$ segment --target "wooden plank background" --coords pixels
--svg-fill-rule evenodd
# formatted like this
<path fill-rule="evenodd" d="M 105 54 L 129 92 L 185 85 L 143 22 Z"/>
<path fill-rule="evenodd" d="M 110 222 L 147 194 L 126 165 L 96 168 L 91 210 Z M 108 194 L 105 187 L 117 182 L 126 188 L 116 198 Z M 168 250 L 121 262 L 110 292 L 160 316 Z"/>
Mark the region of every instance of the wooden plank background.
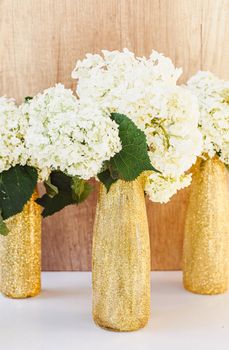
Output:
<path fill-rule="evenodd" d="M 140 55 L 148 55 L 153 48 L 171 57 L 175 64 L 184 68 L 183 82 L 199 69 L 211 70 L 222 78 L 229 79 L 229 0 L 33 0 L 0 0 L 0 95 L 14 96 L 20 104 L 24 96 L 31 95 L 58 82 L 62 82 L 68 87 L 75 88 L 71 73 L 77 58 L 82 58 L 88 52 L 98 52 L 102 49 L 121 49 L 126 46 Z M 44 270 L 87 270 L 91 268 L 91 241 L 96 199 L 95 192 L 87 202 L 78 207 L 70 207 L 43 222 L 42 256 Z M 188 190 L 183 190 L 166 205 L 153 204 L 147 201 L 152 253 L 152 269 L 180 269 L 184 219 L 188 196 Z"/>

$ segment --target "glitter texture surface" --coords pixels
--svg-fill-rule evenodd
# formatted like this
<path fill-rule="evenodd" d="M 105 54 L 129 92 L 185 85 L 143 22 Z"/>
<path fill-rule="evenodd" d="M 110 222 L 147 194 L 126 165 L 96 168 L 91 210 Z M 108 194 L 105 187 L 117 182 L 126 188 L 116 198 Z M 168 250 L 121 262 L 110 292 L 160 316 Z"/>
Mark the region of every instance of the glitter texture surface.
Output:
<path fill-rule="evenodd" d="M 143 184 L 144 178 L 142 177 L 132 182 L 126 182 L 119 180 L 113 185 L 108 193 L 103 185 L 100 185 L 100 189 L 96 212 L 96 217 L 94 226 L 93 249 L 93 316 L 95 323 L 102 327 L 116 331 L 132 331 L 144 327 L 148 321 L 150 312 L 150 251 L 148 226 L 143 188 Z"/>
<path fill-rule="evenodd" d="M 183 277 L 184 287 L 189 291 L 200 294 L 217 294 L 225 292 L 228 288 L 229 274 L 229 200 L 227 170 L 222 162 L 217 158 L 203 160 L 199 159 L 195 167 L 194 171 L 189 204 L 186 217 L 184 246 L 183 257 Z"/>
<path fill-rule="evenodd" d="M 37 295 L 40 291 L 40 283 L 41 239 L 41 208 L 33 201 L 39 196 L 36 190 L 31 198 L 25 206 L 22 212 L 14 216 L 6 221 L 8 227 L 10 231 L 7 237 L 0 236 L 0 288 L 2 293 L 7 296 L 13 298 L 24 298 Z"/>

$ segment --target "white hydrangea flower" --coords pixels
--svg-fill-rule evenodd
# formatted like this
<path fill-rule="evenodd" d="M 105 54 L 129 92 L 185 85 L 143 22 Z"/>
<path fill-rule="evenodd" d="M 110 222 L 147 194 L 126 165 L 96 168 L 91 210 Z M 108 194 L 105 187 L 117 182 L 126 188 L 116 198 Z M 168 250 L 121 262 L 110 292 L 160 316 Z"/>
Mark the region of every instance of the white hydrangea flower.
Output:
<path fill-rule="evenodd" d="M 203 153 L 207 153 L 211 158 L 217 154 L 224 163 L 229 164 L 229 83 L 218 78 L 216 76 L 209 72 L 200 71 L 189 80 L 187 84 L 189 89 L 198 97 L 200 108 L 200 115 L 199 128 L 203 136 Z"/>
<path fill-rule="evenodd" d="M 25 127 L 25 121 L 22 115 L 12 99 L 8 99 L 5 97 L 0 97 L 0 173 L 18 164 L 25 165 L 27 158 L 26 150 L 23 143 L 23 135 Z"/>
<path fill-rule="evenodd" d="M 118 133 L 118 125 L 93 105 L 81 104 L 69 89 L 65 89 L 63 85 L 57 84 L 56 86 L 46 90 L 21 106 L 21 109 L 27 119 L 28 125 L 25 135 L 25 144 L 29 151 L 29 164 L 41 170 L 43 179 L 47 177 L 51 170 L 60 170 L 72 176 L 76 175 L 84 179 L 88 179 L 96 175 L 100 170 L 104 161 L 108 160 L 116 153 L 120 151 L 121 145 Z"/>
<path fill-rule="evenodd" d="M 161 174 L 153 172 L 150 176 L 148 176 L 145 187 L 145 191 L 146 193 L 153 202 L 167 203 L 173 195 L 177 193 L 177 191 L 186 187 L 189 186 L 192 180 L 191 174 L 185 175 L 185 174 L 178 177 L 164 176 Z"/>
<path fill-rule="evenodd" d="M 87 55 L 85 59 L 77 62 L 72 77 L 78 80 L 77 89 L 78 96 L 88 105 L 94 105 L 106 113 L 116 112 L 127 115 L 146 134 L 149 150 L 149 156 L 154 167 L 160 170 L 165 179 L 164 185 L 180 187 L 180 182 L 171 180 L 181 176 L 195 163 L 196 157 L 201 151 L 201 133 L 197 130 L 199 113 L 197 98 L 184 88 L 177 86 L 177 80 L 181 74 L 181 69 L 176 69 L 170 59 L 154 51 L 148 59 L 135 57 L 133 53 L 124 48 L 123 52 L 115 51 L 102 51 L 103 55 Z M 163 202 L 164 194 L 162 193 L 160 198 L 160 187 L 158 186 L 158 195 L 150 197 Z"/>
<path fill-rule="evenodd" d="M 150 102 L 151 106 L 151 112 L 146 117 L 138 116 L 130 118 L 146 133 L 149 150 L 149 156 L 153 165 L 166 176 L 176 177 L 182 175 L 196 161 L 196 156 L 200 154 L 201 150 L 201 135 L 197 128 L 199 112 L 198 111 L 198 105 L 196 97 L 189 92 L 178 86 L 165 86 L 158 89 L 156 87 Z"/>

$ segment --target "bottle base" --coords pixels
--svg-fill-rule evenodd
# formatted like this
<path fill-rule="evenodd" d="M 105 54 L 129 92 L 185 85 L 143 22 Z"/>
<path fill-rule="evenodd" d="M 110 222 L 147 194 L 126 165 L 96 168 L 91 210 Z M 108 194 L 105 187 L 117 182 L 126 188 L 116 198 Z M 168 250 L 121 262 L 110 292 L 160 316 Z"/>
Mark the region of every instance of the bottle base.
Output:
<path fill-rule="evenodd" d="M 122 325 L 118 326 L 105 321 L 103 321 L 99 318 L 97 317 L 93 317 L 93 319 L 96 325 L 103 329 L 108 331 L 119 332 L 131 332 L 136 331 L 146 326 L 148 322 L 148 319 L 146 320 L 135 322 L 135 321 L 131 323 L 128 325 Z"/>
<path fill-rule="evenodd" d="M 2 291 L 1 292 L 2 295 L 7 298 L 14 299 L 25 299 L 34 297 L 40 294 L 41 290 L 39 290 L 26 294 L 19 294 L 9 293 Z"/>
<path fill-rule="evenodd" d="M 223 286 L 223 287 L 216 286 L 214 287 L 210 286 L 207 288 L 203 286 L 197 286 L 193 287 L 186 283 L 183 283 L 184 288 L 189 292 L 194 293 L 192 294 L 207 295 L 214 295 L 223 294 L 227 292 L 228 291 L 228 287 Z"/>

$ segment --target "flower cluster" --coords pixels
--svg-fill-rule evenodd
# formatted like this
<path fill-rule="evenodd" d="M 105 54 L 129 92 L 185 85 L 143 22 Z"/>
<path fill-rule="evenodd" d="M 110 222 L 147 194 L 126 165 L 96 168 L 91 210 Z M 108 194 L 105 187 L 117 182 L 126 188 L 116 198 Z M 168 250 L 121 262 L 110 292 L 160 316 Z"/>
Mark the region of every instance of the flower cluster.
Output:
<path fill-rule="evenodd" d="M 23 136 L 25 128 L 25 121 L 18 108 L 12 99 L 8 99 L 4 97 L 0 97 L 0 173 L 18 164 L 25 165 L 27 158 L 27 153 L 23 141 Z"/>
<path fill-rule="evenodd" d="M 104 161 L 108 160 L 117 152 L 121 149 L 121 145 L 118 135 L 118 126 L 108 117 L 94 106 L 92 105 L 81 104 L 69 89 L 65 89 L 63 85 L 57 83 L 57 85 L 44 91 L 22 105 L 21 110 L 26 118 L 28 124 L 25 133 L 25 145 L 29 152 L 29 158 L 28 163 L 40 170 L 43 179 L 47 177 L 52 170 L 59 170 L 73 176 L 78 175 L 80 178 L 87 179 L 96 175 L 100 170 Z"/>
<path fill-rule="evenodd" d="M 176 85 L 182 70 L 175 68 L 170 59 L 154 51 L 148 59 L 137 57 L 126 49 L 122 52 L 116 51 L 102 51 L 103 55 L 87 55 L 85 59 L 77 62 L 72 77 L 78 80 L 77 93 L 80 99 L 86 104 L 96 106 L 102 113 L 109 114 L 113 112 L 124 114 L 132 120 L 146 135 L 150 159 L 154 167 L 161 171 L 161 174 L 154 174 L 150 177 L 145 189 L 152 200 L 162 202 L 169 199 L 180 188 L 190 183 L 190 177 L 185 177 L 184 173 L 195 161 L 201 150 L 201 135 L 197 128 L 199 115 L 197 99 L 190 91 Z"/>
<path fill-rule="evenodd" d="M 201 133 L 198 129 L 199 106 L 197 97 L 188 89 L 178 86 L 177 80 L 181 74 L 181 69 L 176 69 L 170 59 L 154 51 L 149 58 L 137 57 L 126 49 L 122 51 L 103 51 L 102 55 L 88 55 L 84 60 L 78 61 L 72 75 L 78 80 L 76 97 L 72 91 L 59 84 L 40 93 L 17 108 L 13 101 L 5 98 L 0 98 L 0 125 L 1 129 L 0 150 L 0 172 L 17 164 L 34 166 L 38 171 L 40 180 L 46 180 L 52 170 L 59 170 L 71 176 L 76 176 L 85 180 L 96 176 L 103 168 L 104 162 L 109 160 L 122 149 L 118 126 L 110 117 L 113 112 L 126 115 L 145 133 L 148 147 L 148 154 L 152 164 L 161 173 L 150 173 L 146 182 L 145 190 L 153 201 L 166 202 L 176 191 L 190 184 L 190 175 L 185 174 L 202 150 Z M 212 117 L 212 123 L 201 118 L 201 132 L 208 128 L 204 135 L 206 148 L 209 154 L 218 153 L 224 161 L 228 163 L 228 137 L 225 132 L 228 127 L 228 86 L 215 78 L 206 76 L 200 83 L 198 76 L 190 81 L 189 86 L 201 95 L 201 104 L 207 92 L 209 97 L 201 107 L 201 113 L 209 113 Z M 210 92 L 211 80 L 215 82 Z"/>
<path fill-rule="evenodd" d="M 172 195 L 176 194 L 179 190 L 184 188 L 190 185 L 192 178 L 191 179 L 191 174 L 186 175 L 182 175 L 179 177 L 163 176 L 159 174 L 159 175 L 156 173 L 152 173 L 152 174 L 148 176 L 145 187 L 145 190 L 149 197 L 153 202 L 157 202 L 164 203 L 168 202 Z"/>
<path fill-rule="evenodd" d="M 203 153 L 207 154 L 211 157 L 217 154 L 224 163 L 229 164 L 229 83 L 218 78 L 211 73 L 200 71 L 188 81 L 187 86 L 198 97 L 200 108 L 200 113 L 199 128 L 203 136 Z"/>

